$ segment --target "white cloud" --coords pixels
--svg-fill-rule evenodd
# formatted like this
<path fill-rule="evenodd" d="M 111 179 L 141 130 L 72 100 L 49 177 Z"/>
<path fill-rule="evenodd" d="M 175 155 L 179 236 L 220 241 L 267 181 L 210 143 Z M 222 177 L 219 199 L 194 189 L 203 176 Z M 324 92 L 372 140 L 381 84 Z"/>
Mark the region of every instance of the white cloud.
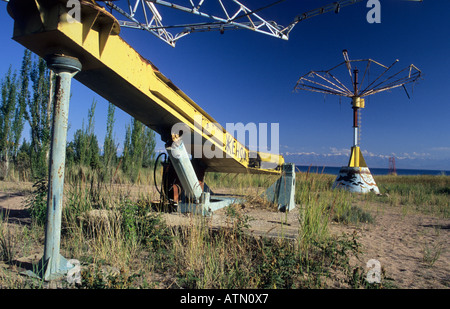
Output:
<path fill-rule="evenodd" d="M 335 147 L 330 147 L 330 149 L 331 153 L 327 155 L 350 155 L 350 149 L 346 148 L 338 149 Z"/>
<path fill-rule="evenodd" d="M 371 166 L 385 168 L 388 166 L 389 158 L 395 157 L 397 165 L 397 167 L 405 168 L 442 169 L 449 170 L 450 168 L 448 157 L 442 153 L 446 150 L 445 147 L 435 147 L 443 151 L 435 155 L 430 147 L 429 152 L 419 152 L 415 151 L 411 152 L 395 153 L 377 153 L 366 150 L 362 150 L 363 155 L 366 159 L 367 164 Z M 330 147 L 328 151 L 318 153 L 313 151 L 307 152 L 287 152 L 283 154 L 287 160 L 295 161 L 294 163 L 301 165 L 318 165 L 337 166 L 341 164 L 345 165 L 350 154 L 350 149 L 340 149 L 336 147 Z"/>
<path fill-rule="evenodd" d="M 363 150 L 362 153 L 364 156 L 369 157 L 374 157 L 384 159 L 388 159 L 393 155 L 377 154 L 376 154 L 372 152 L 366 151 L 368 150 Z"/>
<path fill-rule="evenodd" d="M 445 147 L 445 146 L 443 147 L 433 147 L 429 150 L 434 151 L 442 151 L 449 152 L 450 154 L 450 147 Z"/>
<path fill-rule="evenodd" d="M 311 155 L 317 156 L 321 155 L 314 152 L 286 152 L 283 154 L 287 156 L 294 155 Z"/>
<path fill-rule="evenodd" d="M 376 158 L 384 160 L 388 160 L 390 157 L 394 157 L 399 160 L 403 160 L 407 159 L 411 160 L 418 159 L 426 159 L 431 157 L 431 154 L 423 152 L 423 153 L 416 152 L 408 153 L 405 152 L 400 154 L 392 153 L 390 154 L 376 153 L 365 150 L 361 150 L 364 157 Z M 285 152 L 284 155 L 287 156 L 308 156 L 327 157 L 350 156 L 351 150 L 346 148 L 339 149 L 335 147 L 330 147 L 329 149 L 330 151 L 325 153 L 307 152 Z"/>

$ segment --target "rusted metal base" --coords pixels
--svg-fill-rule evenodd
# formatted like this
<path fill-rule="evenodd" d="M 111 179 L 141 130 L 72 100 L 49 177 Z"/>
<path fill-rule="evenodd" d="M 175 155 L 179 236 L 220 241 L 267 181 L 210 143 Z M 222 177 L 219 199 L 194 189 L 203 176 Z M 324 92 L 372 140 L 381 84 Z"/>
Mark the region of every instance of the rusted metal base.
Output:
<path fill-rule="evenodd" d="M 345 166 L 340 169 L 340 171 L 335 181 L 332 186 L 333 189 L 343 189 L 351 192 L 362 193 L 366 193 L 373 192 L 376 194 L 380 194 L 379 189 L 368 167 L 351 167 Z"/>

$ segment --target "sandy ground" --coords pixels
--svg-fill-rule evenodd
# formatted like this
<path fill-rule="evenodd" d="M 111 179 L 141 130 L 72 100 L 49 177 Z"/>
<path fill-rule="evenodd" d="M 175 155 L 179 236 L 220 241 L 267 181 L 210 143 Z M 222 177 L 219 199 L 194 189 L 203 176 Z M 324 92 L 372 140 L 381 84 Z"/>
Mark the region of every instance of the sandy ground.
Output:
<path fill-rule="evenodd" d="M 414 213 L 404 213 L 400 207 L 393 207 L 382 204 L 364 204 L 364 210 L 370 212 L 375 219 L 375 223 L 360 224 L 356 226 L 347 226 L 342 224 L 330 223 L 330 231 L 338 235 L 345 233 L 357 233 L 363 252 L 359 261 L 352 261 L 364 269 L 371 258 L 379 261 L 386 278 L 392 279 L 393 287 L 400 289 L 448 289 L 450 285 L 450 253 L 449 249 L 450 237 L 450 219 L 445 219 Z M 298 207 L 288 213 L 275 212 L 247 205 L 240 211 L 250 218 L 250 231 L 259 235 L 273 236 L 296 237 L 299 228 Z M 9 225 L 24 225 L 30 222 L 24 207 L 26 195 L 19 187 L 16 191 L 10 189 L 6 192 L 0 188 L 0 208 L 3 212 L 9 210 Z M 164 214 L 168 224 L 189 224 L 189 215 L 176 213 Z M 225 209 L 214 212 L 210 219 L 213 226 L 224 226 L 226 222 Z M 433 257 L 437 258 L 434 262 Z"/>
<path fill-rule="evenodd" d="M 344 233 L 349 234 L 356 232 L 362 251 L 360 259 L 352 261 L 353 266 L 359 266 L 363 269 L 367 269 L 367 262 L 372 259 L 379 261 L 383 275 L 391 281 L 393 287 L 401 289 L 448 289 L 450 285 L 450 253 L 449 249 L 450 239 L 450 220 L 436 218 L 420 214 L 403 214 L 400 207 L 387 207 L 383 205 L 372 204 L 366 205 L 365 210 L 371 213 L 375 220 L 375 223 L 366 223 L 353 226 L 334 223 L 329 224 L 331 232 L 337 235 Z M 250 231 L 255 234 L 275 237 L 280 236 L 295 238 L 298 234 L 299 224 L 299 207 L 288 213 L 281 213 L 249 207 L 245 207 L 242 212 L 250 218 Z M 211 226 L 226 226 L 226 217 L 223 209 L 214 213 L 211 218 Z M 166 219 L 169 224 L 181 224 L 188 222 L 187 215 L 179 214 L 166 214 Z M 434 256 L 437 260 L 433 261 Z"/>

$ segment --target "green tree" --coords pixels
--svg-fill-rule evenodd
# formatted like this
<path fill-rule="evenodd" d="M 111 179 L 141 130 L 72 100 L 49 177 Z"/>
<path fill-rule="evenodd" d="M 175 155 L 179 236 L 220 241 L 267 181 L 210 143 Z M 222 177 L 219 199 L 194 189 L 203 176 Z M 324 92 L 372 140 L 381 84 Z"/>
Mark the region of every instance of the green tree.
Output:
<path fill-rule="evenodd" d="M 144 150 L 144 125 L 139 121 L 134 118 L 132 122 L 131 141 L 131 152 L 132 164 L 134 171 L 142 167 L 143 158 Z"/>
<path fill-rule="evenodd" d="M 85 145 L 87 145 L 87 149 L 84 149 L 86 154 L 85 156 L 85 160 L 84 164 L 92 167 L 93 168 L 98 168 L 100 163 L 100 150 L 98 144 L 98 140 L 96 136 L 94 131 L 95 125 L 95 112 L 97 101 L 94 99 L 88 112 L 88 126 L 85 133 L 87 142 Z"/>
<path fill-rule="evenodd" d="M 24 115 L 30 126 L 31 134 L 31 151 L 30 155 L 31 161 L 31 167 L 33 176 L 38 178 L 45 177 L 48 172 L 48 161 L 50 146 L 52 112 L 53 108 L 51 102 L 50 89 L 53 82 L 50 71 L 47 67 L 45 61 L 41 58 L 39 58 L 31 64 L 30 79 L 32 83 L 32 91 L 28 105 L 28 109 L 24 111 Z"/>
<path fill-rule="evenodd" d="M 100 165 L 100 159 L 98 141 L 94 131 L 95 121 L 95 110 L 97 102 L 94 99 L 88 112 L 88 124 L 86 128 L 83 119 L 82 128 L 75 131 L 73 140 L 68 144 L 67 149 L 68 150 L 67 155 L 70 163 L 72 160 L 76 163 L 86 166 L 90 166 L 97 169 Z"/>
<path fill-rule="evenodd" d="M 147 127 L 145 127 L 144 134 L 144 146 L 143 157 L 143 161 L 142 163 L 143 167 L 152 167 L 155 159 L 155 149 L 156 145 L 155 132 L 151 129 Z"/>
<path fill-rule="evenodd" d="M 17 104 L 14 122 L 13 125 L 13 139 L 14 145 L 12 153 L 14 161 L 16 164 L 18 163 L 17 156 L 19 148 L 19 142 L 21 138 L 24 127 L 26 107 L 28 102 L 30 98 L 29 83 L 29 76 L 31 68 L 31 51 L 25 49 L 21 67 L 20 74 L 18 82 L 17 100 Z"/>
<path fill-rule="evenodd" d="M 154 132 L 150 129 L 146 127 L 139 121 L 133 118 L 130 124 L 126 125 L 126 131 L 123 156 L 123 169 L 126 174 L 129 175 L 132 181 L 136 181 L 141 167 L 149 167 L 154 159 L 154 150 L 156 145 Z"/>
<path fill-rule="evenodd" d="M 5 77 L 1 82 L 1 91 L 0 114 L 0 164 L 2 168 L 1 176 L 4 178 L 8 178 L 9 168 L 9 164 L 11 156 L 11 151 L 14 147 L 14 138 L 12 129 L 14 125 L 15 113 L 17 94 L 17 82 L 16 74 L 12 72 L 11 66 Z"/>
<path fill-rule="evenodd" d="M 1 82 L 0 123 L 0 159 L 3 169 L 3 176 L 7 177 L 9 173 L 9 164 L 12 160 L 16 166 L 19 162 L 17 157 L 19 149 L 20 141 L 24 127 L 26 109 L 29 99 L 29 82 L 31 66 L 31 51 L 25 50 L 19 77 L 16 76 L 16 73 L 12 73 L 12 68 L 10 67 L 5 77 Z"/>
<path fill-rule="evenodd" d="M 28 179 L 29 173 L 31 169 L 31 163 L 30 159 L 31 147 L 29 142 L 27 142 L 25 138 L 24 138 L 18 150 L 17 156 L 16 158 L 15 167 L 18 171 L 19 175 L 22 179 Z"/>
<path fill-rule="evenodd" d="M 124 147 L 122 155 L 122 169 L 127 176 L 130 172 L 132 167 L 131 168 L 132 160 L 132 153 L 131 132 L 131 126 L 130 124 L 126 124 L 125 131 L 126 129 L 125 134 Z"/>
<path fill-rule="evenodd" d="M 108 106 L 107 123 L 104 144 L 104 152 L 103 159 L 105 167 L 111 167 L 116 163 L 117 159 L 117 146 L 115 143 L 113 131 L 115 120 L 114 116 L 115 112 L 115 106 L 111 103 L 109 103 Z"/>
<path fill-rule="evenodd" d="M 91 168 L 96 169 L 100 168 L 100 150 L 97 137 L 95 134 L 91 134 L 89 140 L 89 161 L 87 162 Z"/>
<path fill-rule="evenodd" d="M 74 134 L 73 141 L 69 142 L 69 147 L 72 149 L 73 153 L 74 162 L 80 164 L 84 165 L 86 160 L 85 160 L 87 145 L 87 139 L 85 133 L 84 125 L 84 121 L 83 119 L 82 127 L 81 129 L 77 129 Z"/>

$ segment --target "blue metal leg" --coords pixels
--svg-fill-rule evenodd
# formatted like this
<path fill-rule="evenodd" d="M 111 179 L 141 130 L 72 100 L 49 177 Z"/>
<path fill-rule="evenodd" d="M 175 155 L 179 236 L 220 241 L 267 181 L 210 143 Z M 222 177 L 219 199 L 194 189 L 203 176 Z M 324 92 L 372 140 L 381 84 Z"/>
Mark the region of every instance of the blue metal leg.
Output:
<path fill-rule="evenodd" d="M 188 198 L 193 200 L 194 202 L 198 202 L 202 193 L 202 189 L 198 180 L 197 176 L 193 167 L 186 149 L 183 142 L 181 138 L 176 138 L 171 144 L 166 147 L 169 157 L 180 181 L 182 186 L 185 191 Z"/>
<path fill-rule="evenodd" d="M 73 267 L 60 253 L 61 223 L 63 199 L 65 160 L 65 154 L 68 123 L 68 117 L 70 94 L 71 79 L 77 72 L 81 70 L 81 64 L 77 59 L 65 56 L 53 56 L 47 59 L 47 64 L 56 74 L 55 93 L 53 103 L 53 119 L 51 149 L 49 167 L 48 195 L 47 200 L 47 216 L 44 254 L 40 262 L 37 276 L 47 281 L 59 278 L 64 275 L 67 271 Z"/>
<path fill-rule="evenodd" d="M 295 165 L 291 163 L 285 163 L 282 168 L 282 174 L 280 178 L 270 187 L 266 191 L 262 196 L 270 202 L 278 205 L 278 209 L 281 211 L 287 211 L 291 210 L 295 208 Z"/>

